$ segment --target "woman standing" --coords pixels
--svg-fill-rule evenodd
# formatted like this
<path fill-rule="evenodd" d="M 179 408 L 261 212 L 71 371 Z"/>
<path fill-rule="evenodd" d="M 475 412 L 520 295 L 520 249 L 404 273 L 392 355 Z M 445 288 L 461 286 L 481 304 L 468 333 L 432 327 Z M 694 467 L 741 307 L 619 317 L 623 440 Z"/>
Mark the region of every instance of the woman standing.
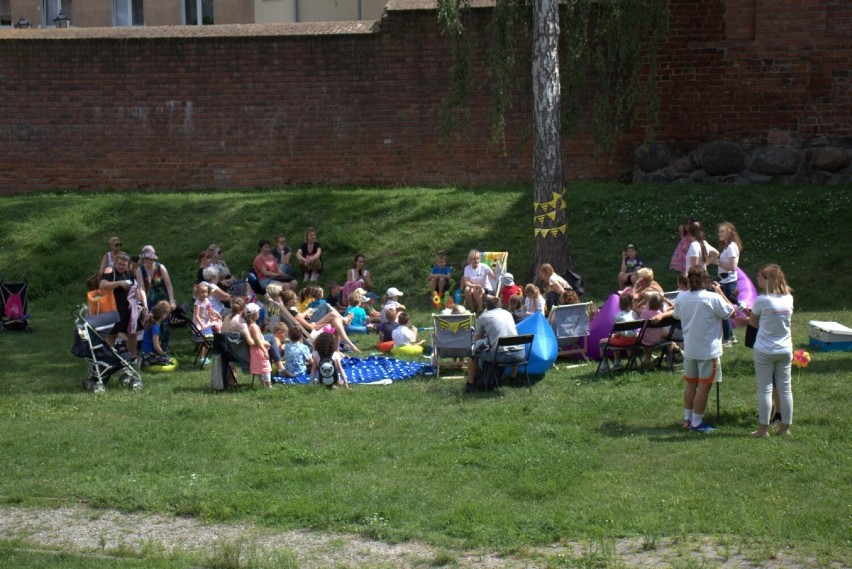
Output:
<path fill-rule="evenodd" d="M 729 222 L 724 222 L 718 226 L 718 238 L 721 250 L 718 261 L 718 277 L 723 293 L 733 305 L 737 303 L 737 269 L 742 243 L 734 225 Z M 733 329 L 730 319 L 725 319 L 723 323 L 723 347 L 728 347 L 736 343 L 736 338 L 733 333 Z"/>
<path fill-rule="evenodd" d="M 136 278 L 139 288 L 139 295 L 144 308 L 149 312 L 160 300 L 167 300 L 173 312 L 176 306 L 172 284 L 166 267 L 157 261 L 158 257 L 153 246 L 145 245 L 139 256 L 140 264 L 136 271 Z M 168 318 L 161 326 L 160 340 L 163 350 L 167 351 L 169 336 Z"/>
<path fill-rule="evenodd" d="M 759 420 L 759 428 L 751 434 L 756 437 L 767 437 L 772 404 L 773 383 L 778 397 L 778 404 L 781 415 L 781 422 L 776 434 L 787 435 L 792 422 L 793 404 L 791 381 L 792 346 L 791 329 L 791 318 L 793 311 L 792 289 L 788 286 L 784 273 L 777 264 L 768 264 L 758 272 L 758 285 L 764 292 L 755 301 L 749 316 L 738 319 L 738 323 L 748 323 L 758 329 L 753 354 L 757 384 Z"/>
<path fill-rule="evenodd" d="M 702 269 L 706 270 L 706 265 L 715 263 L 720 253 L 706 241 L 701 224 L 697 221 L 693 220 L 688 227 L 688 233 L 691 241 L 687 251 L 684 272 L 688 273 L 690 268 L 697 266 Z"/>
<path fill-rule="evenodd" d="M 106 268 L 114 268 L 116 264 L 116 259 L 119 254 L 122 253 L 121 247 L 123 246 L 120 238 L 116 236 L 112 236 L 109 240 L 109 249 L 103 256 L 99 267 L 98 274 L 103 275 Z"/>

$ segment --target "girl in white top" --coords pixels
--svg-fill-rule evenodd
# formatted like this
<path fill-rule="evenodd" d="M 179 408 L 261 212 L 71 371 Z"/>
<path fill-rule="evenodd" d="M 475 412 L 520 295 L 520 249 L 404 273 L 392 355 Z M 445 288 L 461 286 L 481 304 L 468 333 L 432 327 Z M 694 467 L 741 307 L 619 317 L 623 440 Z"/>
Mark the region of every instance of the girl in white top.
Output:
<path fill-rule="evenodd" d="M 696 266 L 706 270 L 706 265 L 716 263 L 720 253 L 705 240 L 703 229 L 698 221 L 692 221 L 689 225 L 689 233 L 691 240 L 686 256 L 686 262 L 684 272 L 688 272 L 691 267 Z"/>
<path fill-rule="evenodd" d="M 737 270 L 742 243 L 734 225 L 729 222 L 724 222 L 718 226 L 718 239 L 722 250 L 718 259 L 718 269 L 719 281 L 724 295 L 733 304 L 737 304 L 737 283 L 738 279 Z M 736 341 L 730 319 L 726 319 L 723 323 L 723 345 L 730 345 Z"/>
<path fill-rule="evenodd" d="M 793 406 L 791 379 L 792 348 L 791 323 L 793 304 L 792 290 L 788 285 L 784 274 L 777 264 L 770 264 L 763 267 L 758 274 L 758 285 L 765 293 L 756 299 L 748 317 L 738 318 L 738 323 L 748 323 L 758 328 L 753 354 L 757 383 L 758 396 L 759 428 L 751 434 L 756 437 L 768 437 L 771 408 L 773 384 L 778 396 L 778 404 L 781 415 L 781 423 L 776 434 L 787 435 L 792 422 Z"/>
<path fill-rule="evenodd" d="M 530 283 L 525 286 L 524 291 L 525 301 L 524 299 L 525 309 L 528 314 L 532 314 L 536 312 L 541 312 L 544 316 L 546 304 L 544 296 L 540 292 L 539 288 L 534 284 Z"/>

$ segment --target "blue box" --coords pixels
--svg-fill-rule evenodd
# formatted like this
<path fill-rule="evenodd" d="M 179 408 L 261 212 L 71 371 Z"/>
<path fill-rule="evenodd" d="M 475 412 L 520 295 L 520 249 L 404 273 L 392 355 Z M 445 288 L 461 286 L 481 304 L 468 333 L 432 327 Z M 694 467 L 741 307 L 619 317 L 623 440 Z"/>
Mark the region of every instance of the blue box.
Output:
<path fill-rule="evenodd" d="M 826 351 L 852 351 L 852 329 L 835 322 L 811 321 L 809 335 L 809 345 L 817 350 Z"/>

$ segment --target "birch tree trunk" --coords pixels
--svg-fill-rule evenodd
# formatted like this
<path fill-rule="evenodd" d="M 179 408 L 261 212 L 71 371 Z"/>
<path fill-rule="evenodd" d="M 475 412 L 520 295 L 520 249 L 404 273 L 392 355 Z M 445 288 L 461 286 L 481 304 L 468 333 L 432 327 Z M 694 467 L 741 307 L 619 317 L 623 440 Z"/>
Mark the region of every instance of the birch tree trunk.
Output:
<path fill-rule="evenodd" d="M 569 250 L 566 204 L 562 195 L 563 174 L 560 137 L 560 100 L 561 94 L 559 74 L 558 46 L 560 33 L 558 0 L 534 0 L 533 16 L 532 80 L 534 104 L 534 156 L 533 160 L 534 226 L 534 267 L 533 279 L 537 278 L 536 268 L 542 263 L 550 263 L 558 274 L 565 274 L 566 269 L 574 267 Z"/>

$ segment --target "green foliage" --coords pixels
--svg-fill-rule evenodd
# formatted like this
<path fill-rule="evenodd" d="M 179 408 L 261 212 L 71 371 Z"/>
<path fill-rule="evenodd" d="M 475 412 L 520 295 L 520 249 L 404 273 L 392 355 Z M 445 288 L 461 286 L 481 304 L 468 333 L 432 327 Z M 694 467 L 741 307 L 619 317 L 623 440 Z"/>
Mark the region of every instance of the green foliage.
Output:
<path fill-rule="evenodd" d="M 619 1 L 570 0 L 560 2 L 560 29 L 562 38 L 560 64 L 562 88 L 563 129 L 569 132 L 578 127 L 586 114 L 590 115 L 591 130 L 599 147 L 608 149 L 625 129 L 630 127 L 635 111 L 641 107 L 647 120 L 646 139 L 652 140 L 659 104 L 656 87 L 658 49 L 668 36 L 669 22 L 668 0 L 623 0 Z M 522 56 L 527 64 L 531 48 L 531 11 L 536 0 L 497 0 L 489 20 L 485 74 L 491 94 L 490 119 L 493 143 L 502 142 L 505 132 L 505 116 L 519 90 L 525 92 L 530 89 L 529 73 L 516 73 L 518 55 Z M 454 66 L 451 72 L 451 90 L 444 106 L 444 132 L 459 125 L 454 119 L 465 108 L 470 87 L 477 73 L 472 55 L 483 40 L 465 28 L 464 22 L 470 9 L 470 0 L 438 0 L 438 19 L 441 30 L 449 36 L 453 46 Z"/>

